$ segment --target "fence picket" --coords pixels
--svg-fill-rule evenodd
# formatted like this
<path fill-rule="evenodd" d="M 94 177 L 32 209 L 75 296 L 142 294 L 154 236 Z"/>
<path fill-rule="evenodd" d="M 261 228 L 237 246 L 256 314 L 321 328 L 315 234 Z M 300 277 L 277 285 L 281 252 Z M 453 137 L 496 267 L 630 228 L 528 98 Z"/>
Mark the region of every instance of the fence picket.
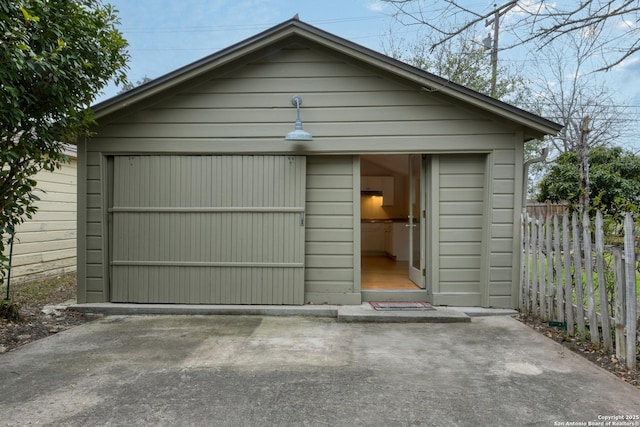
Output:
<path fill-rule="evenodd" d="M 634 223 L 630 213 L 626 213 L 624 220 L 624 251 L 625 271 L 626 293 L 626 333 L 627 337 L 626 342 L 626 364 L 629 369 L 636 369 L 637 338 L 637 292 L 636 288 L 635 267 L 636 260 L 635 253 L 635 244 L 633 236 Z"/>
<path fill-rule="evenodd" d="M 626 310 L 626 302 L 625 267 L 622 248 L 617 247 L 613 247 L 612 251 L 614 263 L 614 296 L 615 304 L 614 308 L 615 330 L 616 356 L 619 359 L 626 360 L 626 339 L 625 332 Z"/>
<path fill-rule="evenodd" d="M 552 222 L 550 213 L 547 213 L 545 225 L 545 233 L 546 240 L 545 244 L 546 252 L 546 281 L 545 286 L 547 290 L 547 301 L 548 319 L 554 319 L 554 312 L 553 308 L 554 292 L 553 282 L 554 278 L 553 267 L 552 232 Z"/>
<path fill-rule="evenodd" d="M 572 337 L 575 333 L 573 310 L 573 293 L 571 269 L 571 256 L 570 251 L 571 249 L 569 229 L 569 214 L 564 214 L 562 222 L 563 247 L 564 287 L 565 309 L 567 331 Z"/>
<path fill-rule="evenodd" d="M 555 272 L 556 288 L 555 292 L 556 304 L 556 315 L 555 320 L 562 322 L 564 321 L 564 300 L 562 282 L 562 267 L 560 245 L 560 233 L 558 216 L 556 214 L 553 219 L 554 243 L 555 267 Z"/>
<path fill-rule="evenodd" d="M 523 221 L 524 227 L 525 257 L 521 264 L 523 271 L 524 278 L 523 278 L 525 289 L 524 293 L 522 294 L 524 298 L 524 306 L 526 311 L 529 312 L 530 310 L 530 302 L 531 298 L 529 293 L 531 288 L 530 275 L 529 276 L 530 268 L 530 261 L 531 257 L 530 248 L 530 229 L 528 220 L 528 216 L 525 212 Z"/>
<path fill-rule="evenodd" d="M 592 252 L 592 247 L 589 215 L 583 215 L 583 231 L 584 261 L 585 283 L 587 294 L 587 309 L 589 324 L 589 330 L 591 342 L 595 344 L 600 344 L 599 328 L 596 311 L 596 307 L 593 275 Z"/>
<path fill-rule="evenodd" d="M 604 242 L 603 219 L 601 211 L 597 211 L 595 221 L 596 265 L 599 293 L 600 308 L 602 329 L 603 347 L 609 353 L 612 349 L 612 344 L 611 329 L 609 309 L 609 303 L 604 273 Z"/>
<path fill-rule="evenodd" d="M 538 257 L 539 261 L 538 265 L 539 293 L 540 316 L 542 320 L 546 321 L 548 320 L 546 298 L 546 283 L 545 270 L 544 266 L 546 259 L 544 252 L 544 218 L 541 214 L 537 223 L 538 232 L 538 249 L 539 255 Z"/>
<path fill-rule="evenodd" d="M 604 247 L 604 222 L 602 213 L 598 211 L 595 217 L 593 236 L 588 215 L 579 221 L 576 213 L 552 217 L 530 217 L 525 213 L 523 217 L 522 237 L 523 241 L 520 284 L 521 294 L 520 306 L 522 310 L 544 321 L 551 319 L 564 323 L 569 336 L 586 337 L 586 323 L 588 319 L 591 341 L 599 345 L 601 341 L 606 352 L 613 351 L 615 337 L 615 352 L 617 359 L 625 361 L 629 369 L 637 369 L 637 315 L 636 264 L 638 260 L 635 247 L 634 224 L 631 214 L 624 214 L 624 249 L 618 246 Z M 606 274 L 605 251 L 611 252 L 613 259 L 613 296 L 608 289 Z M 613 307 L 613 317 L 609 307 Z M 585 314 L 585 299 L 587 303 Z"/>
<path fill-rule="evenodd" d="M 572 222 L 573 248 L 574 254 L 573 259 L 575 291 L 576 297 L 576 312 L 577 332 L 583 339 L 586 335 L 586 331 L 584 311 L 584 300 L 582 280 L 582 271 L 581 252 L 579 234 L 579 225 L 575 211 L 572 215 Z"/>
<path fill-rule="evenodd" d="M 538 264 L 537 243 L 537 227 L 535 223 L 535 218 L 532 218 L 531 225 L 531 250 L 532 256 L 531 271 L 532 275 L 531 308 L 531 312 L 536 318 L 540 314 L 537 303 L 538 299 L 538 289 L 537 268 Z"/>

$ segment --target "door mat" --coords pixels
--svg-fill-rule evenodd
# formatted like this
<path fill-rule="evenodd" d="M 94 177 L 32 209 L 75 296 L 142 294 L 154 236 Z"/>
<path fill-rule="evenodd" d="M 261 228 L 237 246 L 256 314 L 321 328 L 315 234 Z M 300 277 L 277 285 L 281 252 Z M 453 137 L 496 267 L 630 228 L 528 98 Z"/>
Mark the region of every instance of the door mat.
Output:
<path fill-rule="evenodd" d="M 368 302 L 375 310 L 384 311 L 424 311 L 435 310 L 435 308 L 430 304 L 426 302 Z"/>

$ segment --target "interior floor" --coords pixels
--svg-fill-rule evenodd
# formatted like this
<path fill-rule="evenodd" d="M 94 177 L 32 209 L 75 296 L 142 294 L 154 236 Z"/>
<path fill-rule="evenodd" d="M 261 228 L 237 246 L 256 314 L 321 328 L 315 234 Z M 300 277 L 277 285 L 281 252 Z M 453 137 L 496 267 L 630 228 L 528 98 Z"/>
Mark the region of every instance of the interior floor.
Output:
<path fill-rule="evenodd" d="M 414 290 L 421 289 L 409 279 L 408 262 L 404 261 L 396 261 L 384 256 L 363 256 L 361 259 L 361 290 Z"/>

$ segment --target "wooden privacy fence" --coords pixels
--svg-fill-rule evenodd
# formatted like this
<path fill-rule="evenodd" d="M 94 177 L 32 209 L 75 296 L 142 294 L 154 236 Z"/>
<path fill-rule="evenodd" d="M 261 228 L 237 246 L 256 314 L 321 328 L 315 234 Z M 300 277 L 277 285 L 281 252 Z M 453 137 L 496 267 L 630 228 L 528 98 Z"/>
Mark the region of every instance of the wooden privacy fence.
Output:
<path fill-rule="evenodd" d="M 537 217 L 541 216 L 545 217 L 550 214 L 551 216 L 565 214 L 569 212 L 569 203 L 565 201 L 560 202 L 556 203 L 549 202 L 536 202 L 528 200 L 525 207 L 528 215 L 532 217 Z"/>
<path fill-rule="evenodd" d="M 624 215 L 624 246 L 604 246 L 603 215 L 597 211 L 593 232 L 588 215 L 584 215 L 583 221 L 579 222 L 576 214 L 531 217 L 523 213 L 522 224 L 522 256 L 520 282 L 520 308 L 522 312 L 566 328 L 568 335 L 586 338 L 610 351 L 615 347 L 616 357 L 625 361 L 629 369 L 636 369 L 637 339 L 637 300 L 636 281 L 638 257 L 635 250 L 634 225 L 631 214 Z"/>

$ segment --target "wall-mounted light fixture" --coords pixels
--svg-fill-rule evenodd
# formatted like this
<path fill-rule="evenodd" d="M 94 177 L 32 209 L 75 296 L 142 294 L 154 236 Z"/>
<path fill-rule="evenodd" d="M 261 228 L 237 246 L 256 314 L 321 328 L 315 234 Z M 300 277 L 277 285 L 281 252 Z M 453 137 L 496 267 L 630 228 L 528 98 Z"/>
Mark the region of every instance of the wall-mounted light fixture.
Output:
<path fill-rule="evenodd" d="M 302 98 L 299 96 L 294 96 L 291 101 L 296 108 L 297 112 L 297 116 L 294 130 L 290 132 L 285 136 L 284 140 L 301 141 L 309 141 L 314 139 L 311 134 L 303 130 L 301 121 L 300 116 L 300 107 L 302 104 Z"/>

